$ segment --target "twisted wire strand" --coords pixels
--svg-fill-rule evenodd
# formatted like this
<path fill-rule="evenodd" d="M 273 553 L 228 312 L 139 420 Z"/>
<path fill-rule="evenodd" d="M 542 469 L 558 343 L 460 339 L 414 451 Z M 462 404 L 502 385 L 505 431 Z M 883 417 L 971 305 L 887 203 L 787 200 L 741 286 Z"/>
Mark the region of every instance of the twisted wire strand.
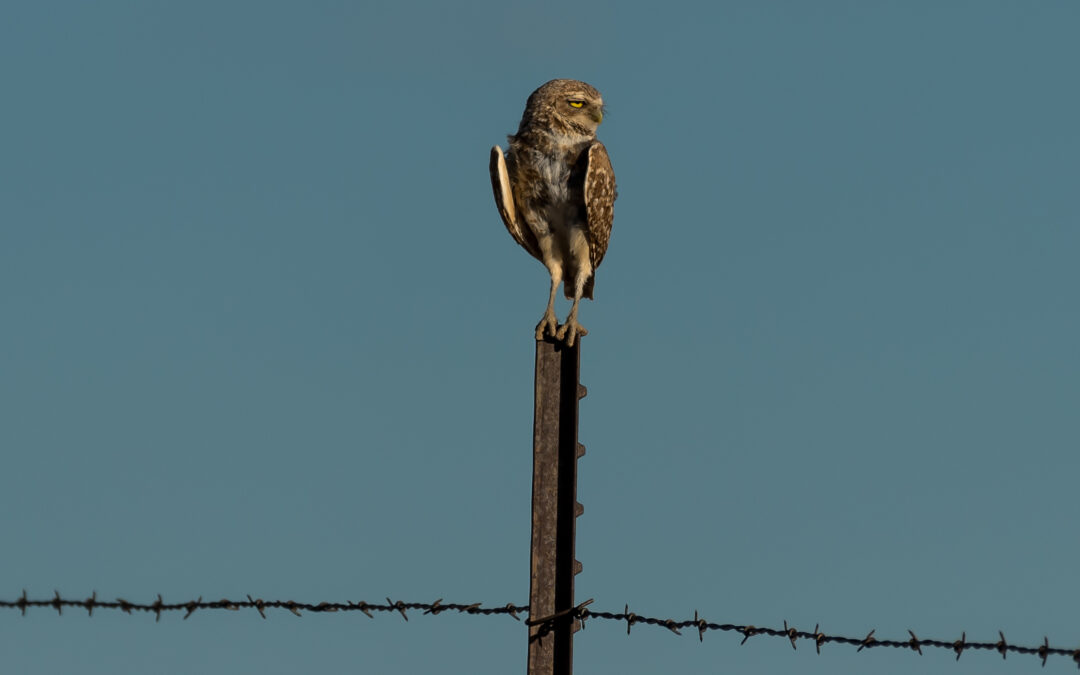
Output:
<path fill-rule="evenodd" d="M 130 614 L 136 611 L 153 613 L 159 622 L 163 612 L 184 611 L 185 621 L 197 610 L 215 609 L 236 611 L 247 608 L 255 608 L 265 620 L 267 609 L 287 609 L 297 616 L 302 616 L 302 611 L 317 613 L 323 612 L 358 611 L 372 618 L 374 612 L 399 612 L 404 619 L 408 620 L 407 610 L 423 610 L 424 614 L 437 614 L 447 611 L 477 615 L 505 614 L 519 620 L 518 613 L 528 611 L 528 606 L 516 606 L 511 603 L 497 607 L 482 607 L 482 603 L 443 603 L 441 598 L 430 603 L 396 601 L 386 598 L 386 604 L 357 601 L 309 603 L 290 600 L 265 600 L 247 595 L 247 600 L 236 601 L 227 599 L 205 602 L 201 596 L 196 600 L 166 604 L 159 593 L 154 603 L 138 603 L 119 598 L 111 601 L 98 599 L 96 592 L 84 600 L 67 599 L 60 596 L 59 591 L 50 599 L 29 599 L 25 590 L 21 597 L 13 601 L 0 600 L 0 608 L 12 608 L 20 610 L 25 617 L 27 608 L 51 608 L 61 614 L 65 607 L 85 609 L 91 617 L 95 609 L 118 609 Z"/>
<path fill-rule="evenodd" d="M 708 631 L 733 632 L 743 635 L 741 645 L 757 635 L 788 639 L 794 650 L 799 640 L 814 643 L 816 652 L 820 654 L 822 645 L 832 643 L 856 646 L 858 651 L 881 647 L 909 649 L 921 655 L 924 648 L 946 649 L 955 653 L 957 659 L 967 650 L 995 651 L 1005 658 L 1010 653 L 1037 656 L 1044 667 L 1049 656 L 1068 656 L 1080 667 L 1080 650 L 1050 646 L 1047 637 L 1039 647 L 1008 643 L 1001 631 L 997 642 L 968 641 L 965 631 L 958 640 L 920 639 L 909 629 L 909 640 L 877 639 L 873 629 L 862 638 L 825 634 L 817 624 L 812 632 L 797 629 L 784 621 L 783 628 L 708 622 L 695 611 L 693 619 L 679 620 L 637 615 L 626 605 L 623 612 L 592 611 L 587 607 L 593 600 L 589 600 L 571 609 L 543 619 L 525 621 L 529 626 L 539 626 L 539 631 L 546 633 L 559 622 L 577 620 L 583 629 L 587 622 L 594 619 L 625 622 L 628 636 L 635 623 L 661 627 L 681 636 L 683 629 L 695 629 L 701 642 Z M 267 609 L 285 609 L 300 617 L 303 612 L 319 613 L 359 611 L 372 618 L 376 612 L 397 612 L 408 622 L 408 610 L 435 615 L 445 612 L 473 615 L 506 615 L 520 621 L 518 614 L 528 614 L 529 606 L 510 604 L 483 608 L 482 603 L 443 603 L 441 598 L 432 602 L 411 602 L 395 601 L 387 597 L 385 604 L 356 601 L 308 603 L 289 600 L 265 600 L 247 595 L 247 600 L 228 600 L 204 601 L 202 597 L 187 602 L 165 603 L 160 593 L 153 603 L 130 602 L 124 599 L 100 600 L 95 593 L 83 600 L 64 598 L 57 591 L 52 598 L 31 600 L 25 591 L 17 600 L 0 600 L 0 608 L 19 609 L 24 616 L 29 608 L 50 608 L 62 614 L 64 608 L 85 609 L 91 617 L 95 609 L 117 609 L 129 614 L 137 611 L 154 614 L 156 621 L 160 621 L 161 613 L 183 611 L 185 621 L 197 610 L 225 610 L 256 609 L 265 620 Z"/>
<path fill-rule="evenodd" d="M 597 618 L 626 623 L 628 636 L 634 624 L 646 624 L 665 628 L 679 635 L 683 629 L 693 628 L 697 630 L 700 642 L 708 631 L 734 632 L 744 635 L 740 644 L 745 644 L 751 637 L 762 635 L 788 639 L 793 649 L 797 649 L 797 640 L 812 641 L 819 655 L 823 644 L 834 643 L 857 646 L 857 652 L 876 647 L 887 647 L 909 649 L 922 656 L 924 647 L 946 649 L 954 652 L 957 661 L 966 650 L 994 650 L 1004 658 L 1010 653 L 1034 655 L 1040 658 L 1044 667 L 1049 656 L 1069 656 L 1080 668 L 1080 649 L 1069 649 L 1049 646 L 1048 638 L 1044 637 L 1043 644 L 1035 647 L 1008 643 L 1003 633 L 999 630 L 999 640 L 995 642 L 972 642 L 967 640 L 965 631 L 958 640 L 921 639 L 911 630 L 907 630 L 910 638 L 905 640 L 879 639 L 875 637 L 875 629 L 862 638 L 826 634 L 820 630 L 820 625 L 815 625 L 813 632 L 799 630 L 784 621 L 782 629 L 725 623 L 719 624 L 706 621 L 695 612 L 693 619 L 679 621 L 638 615 L 625 606 L 622 613 L 592 611 L 583 607 L 574 613 L 582 622 L 582 628 L 588 619 Z"/>

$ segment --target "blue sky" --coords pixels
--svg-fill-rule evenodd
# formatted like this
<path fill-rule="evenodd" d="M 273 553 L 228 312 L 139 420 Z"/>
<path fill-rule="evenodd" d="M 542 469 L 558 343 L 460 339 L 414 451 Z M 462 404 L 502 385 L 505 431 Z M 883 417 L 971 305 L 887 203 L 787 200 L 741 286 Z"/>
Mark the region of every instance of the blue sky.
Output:
<path fill-rule="evenodd" d="M 600 130 L 620 182 L 614 233 L 591 302 L 583 304 L 583 415 L 577 593 L 597 609 L 687 619 L 697 608 L 709 621 L 822 629 L 836 634 L 973 639 L 1078 646 L 1080 321 L 1076 308 L 1080 238 L 1080 90 L 1075 87 L 1080 4 L 983 0 L 976 2 L 461 3 L 411 2 L 6 2 L 0 13 L 0 416 L 0 597 L 70 595 L 147 601 L 231 598 L 526 603 L 528 591 L 533 329 L 546 303 L 547 275 L 505 232 L 489 194 L 487 151 L 515 129 L 528 93 L 551 77 L 582 78 L 602 90 L 609 113 Z M 4 671 L 30 673 L 524 672 L 525 630 L 507 617 L 308 615 L 205 612 L 191 618 L 0 612 Z M 577 672 L 1019 673 L 1038 666 L 1034 657 L 876 650 L 789 648 L 784 641 L 713 633 L 704 639 L 595 621 L 575 641 Z"/>

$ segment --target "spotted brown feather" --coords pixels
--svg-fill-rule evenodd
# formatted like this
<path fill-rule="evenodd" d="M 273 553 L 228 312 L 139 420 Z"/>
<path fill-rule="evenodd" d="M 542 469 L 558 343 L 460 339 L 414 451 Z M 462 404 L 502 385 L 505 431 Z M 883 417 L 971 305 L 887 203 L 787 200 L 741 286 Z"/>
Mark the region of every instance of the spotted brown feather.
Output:
<path fill-rule="evenodd" d="M 595 280 L 595 271 L 602 261 L 607 249 L 613 224 L 613 206 L 617 196 L 614 172 L 605 146 L 597 140 L 588 149 L 588 167 L 585 179 L 584 195 L 587 213 L 588 239 L 593 273 L 587 281 L 583 291 L 583 296 L 592 299 Z"/>

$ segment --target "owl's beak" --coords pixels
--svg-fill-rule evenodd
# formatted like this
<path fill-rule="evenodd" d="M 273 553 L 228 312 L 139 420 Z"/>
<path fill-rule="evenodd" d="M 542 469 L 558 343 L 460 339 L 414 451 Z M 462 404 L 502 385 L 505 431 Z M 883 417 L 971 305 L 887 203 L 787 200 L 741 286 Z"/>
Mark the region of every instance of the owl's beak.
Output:
<path fill-rule="evenodd" d="M 598 124 L 602 123 L 603 117 L 603 111 L 599 109 L 595 109 L 593 112 L 592 119 Z"/>

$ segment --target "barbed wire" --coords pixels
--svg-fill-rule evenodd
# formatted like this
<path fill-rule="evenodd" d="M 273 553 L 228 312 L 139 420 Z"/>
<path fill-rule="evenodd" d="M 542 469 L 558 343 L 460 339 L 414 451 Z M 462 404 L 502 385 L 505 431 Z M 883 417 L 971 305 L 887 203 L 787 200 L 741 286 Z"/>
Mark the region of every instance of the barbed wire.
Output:
<path fill-rule="evenodd" d="M 579 604 L 574 613 L 581 620 L 583 629 L 587 619 L 596 618 L 625 622 L 628 636 L 634 624 L 639 623 L 663 627 L 681 636 L 682 629 L 693 628 L 698 631 L 699 640 L 703 641 L 706 631 L 719 631 L 740 633 L 744 636 L 740 644 L 745 644 L 751 637 L 763 635 L 788 639 L 793 649 L 797 648 L 797 640 L 808 640 L 815 644 L 816 652 L 820 655 L 822 644 L 837 643 L 858 646 L 857 652 L 876 647 L 888 647 L 909 649 L 921 655 L 923 646 L 954 651 L 957 661 L 966 650 L 990 650 L 998 652 L 1004 659 L 1009 652 L 1039 656 L 1044 667 L 1049 656 L 1068 656 L 1080 667 L 1080 649 L 1070 649 L 1051 647 L 1046 636 L 1042 645 L 1035 647 L 1011 644 L 1006 641 L 1003 632 L 999 631 L 999 640 L 995 642 L 969 642 L 964 631 L 959 640 L 919 639 L 913 631 L 907 630 L 911 639 L 903 640 L 878 639 L 874 637 L 875 630 L 870 630 L 864 638 L 858 638 L 825 634 L 817 624 L 812 632 L 798 630 L 784 621 L 783 629 L 731 624 L 719 624 L 708 622 L 695 611 L 694 619 L 680 621 L 641 616 L 631 612 L 627 604 L 622 613 L 594 612 Z"/>
<path fill-rule="evenodd" d="M 1045 636 L 1042 645 L 1035 647 L 1008 643 L 1002 631 L 997 642 L 969 642 L 964 631 L 959 640 L 921 639 L 908 629 L 909 640 L 876 639 L 873 629 L 862 638 L 825 634 L 817 624 L 812 632 L 799 630 L 784 621 L 782 629 L 748 625 L 711 623 L 694 612 L 694 618 L 681 621 L 644 616 L 631 612 L 628 605 L 619 613 L 589 610 L 590 599 L 569 610 L 551 616 L 524 622 L 530 626 L 541 626 L 540 632 L 545 633 L 557 622 L 577 619 L 584 630 L 586 622 L 595 619 L 625 622 L 628 636 L 635 623 L 662 627 L 680 636 L 684 629 L 695 629 L 701 642 L 708 631 L 734 632 L 743 635 L 742 645 L 755 636 L 783 637 L 796 649 L 798 640 L 811 641 L 820 655 L 822 645 L 833 643 L 857 646 L 857 651 L 881 647 L 909 649 L 922 656 L 924 647 L 954 651 L 957 660 L 967 650 L 996 651 L 1004 658 L 1010 653 L 1033 655 L 1040 658 L 1044 667 L 1049 656 L 1067 656 L 1080 666 L 1080 649 L 1052 648 Z M 50 608 L 62 615 L 64 608 L 85 609 L 91 617 L 95 609 L 118 609 L 129 614 L 137 611 L 154 614 L 158 622 L 163 612 L 183 611 L 185 621 L 197 610 L 225 610 L 256 609 L 265 620 L 267 609 L 285 609 L 300 617 L 303 612 L 319 613 L 359 611 L 372 618 L 375 612 L 397 612 L 408 622 L 408 611 L 422 611 L 424 615 L 435 615 L 449 611 L 472 615 L 507 615 L 520 621 L 519 613 L 528 613 L 529 606 L 509 604 L 484 608 L 481 603 L 443 603 L 441 598 L 430 603 L 394 601 L 387 597 L 385 604 L 360 601 L 307 603 L 288 600 L 265 600 L 247 595 L 247 600 L 235 601 L 227 599 L 204 601 L 202 597 L 188 602 L 165 603 L 160 593 L 154 603 L 138 603 L 119 598 L 110 601 L 98 599 L 96 592 L 84 600 L 67 599 L 56 592 L 53 598 L 29 599 L 25 590 L 17 600 L 0 600 L 0 608 L 19 609 L 24 617 L 28 608 Z"/>
<path fill-rule="evenodd" d="M 424 614 L 438 614 L 445 611 L 455 611 L 459 613 L 484 615 L 505 614 L 519 620 L 518 613 L 528 611 L 528 606 L 517 606 L 510 603 L 500 607 L 481 607 L 482 603 L 463 604 L 453 603 L 442 603 L 442 598 L 430 603 L 402 602 L 386 598 L 386 604 L 372 603 L 361 601 L 307 603 L 288 600 L 265 600 L 247 595 L 247 600 L 237 601 L 226 599 L 205 602 L 201 596 L 197 600 L 175 603 L 165 603 L 160 593 L 154 603 L 134 603 L 121 598 L 111 601 L 98 599 L 96 591 L 86 600 L 77 600 L 62 598 L 57 590 L 53 598 L 38 600 L 29 599 L 24 589 L 22 596 L 14 601 L 0 600 L 0 608 L 20 609 L 24 617 L 28 608 L 53 608 L 61 615 L 64 607 L 85 609 L 91 617 L 95 609 L 118 609 L 130 614 L 136 611 L 153 613 L 159 622 L 163 612 L 185 611 L 183 619 L 187 619 L 197 610 L 213 609 L 237 611 L 246 608 L 255 608 L 265 620 L 267 609 L 287 609 L 297 616 L 302 616 L 301 610 L 314 613 L 347 611 L 359 611 L 373 619 L 373 612 L 399 612 L 404 619 L 408 620 L 407 610 L 423 610 Z"/>

